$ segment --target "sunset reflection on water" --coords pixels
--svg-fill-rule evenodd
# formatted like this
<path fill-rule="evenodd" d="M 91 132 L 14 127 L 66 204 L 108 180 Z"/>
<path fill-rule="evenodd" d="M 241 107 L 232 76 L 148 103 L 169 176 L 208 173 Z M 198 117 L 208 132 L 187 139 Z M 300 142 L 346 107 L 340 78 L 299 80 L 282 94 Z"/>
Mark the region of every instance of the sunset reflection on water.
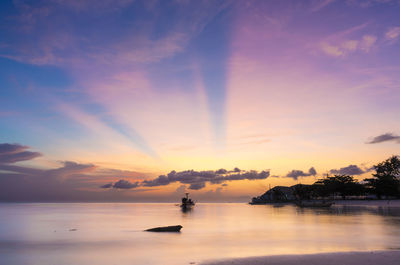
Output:
<path fill-rule="evenodd" d="M 187 264 L 207 259 L 282 254 L 291 254 L 363 250 L 395 249 L 400 247 L 400 208 L 393 207 L 335 206 L 329 209 L 302 209 L 289 205 L 278 207 L 266 205 L 252 206 L 245 204 L 204 204 L 198 203 L 192 211 L 184 213 L 176 205 L 167 203 L 135 204 L 124 203 L 90 204 L 0 204 L 0 260 L 2 264 Z M 151 227 L 177 224 L 183 225 L 182 233 L 151 233 L 142 231 Z"/>

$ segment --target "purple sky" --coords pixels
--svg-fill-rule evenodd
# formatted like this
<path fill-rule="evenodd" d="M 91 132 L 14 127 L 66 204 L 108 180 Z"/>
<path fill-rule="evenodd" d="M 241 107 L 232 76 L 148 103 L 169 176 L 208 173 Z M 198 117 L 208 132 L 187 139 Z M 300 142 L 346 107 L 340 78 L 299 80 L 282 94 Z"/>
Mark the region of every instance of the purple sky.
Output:
<path fill-rule="evenodd" d="M 361 179 L 368 175 L 372 165 L 398 153 L 400 141 L 399 119 L 400 115 L 400 0 L 221 1 L 41 0 L 35 1 L 15 0 L 0 2 L 0 169 L 0 200 L 65 201 L 172 200 L 185 190 L 189 190 L 199 197 L 214 200 L 241 200 L 264 191 L 269 185 L 291 185 L 299 182 L 311 183 L 326 173 L 345 172 Z M 227 169 L 225 173 L 216 173 L 220 169 Z"/>

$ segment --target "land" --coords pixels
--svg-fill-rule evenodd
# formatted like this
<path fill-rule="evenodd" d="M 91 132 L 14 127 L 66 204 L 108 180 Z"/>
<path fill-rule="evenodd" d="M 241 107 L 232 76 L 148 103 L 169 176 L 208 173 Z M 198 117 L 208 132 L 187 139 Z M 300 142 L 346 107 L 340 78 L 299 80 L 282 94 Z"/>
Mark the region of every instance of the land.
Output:
<path fill-rule="evenodd" d="M 333 200 L 335 206 L 367 206 L 386 207 L 400 207 L 400 199 L 388 200 L 357 200 L 350 199 L 346 200 Z M 268 205 L 286 205 L 295 204 L 292 202 L 269 202 L 264 204 Z M 264 205 L 262 204 L 260 203 L 260 205 Z"/>
<path fill-rule="evenodd" d="M 255 257 L 231 259 L 202 262 L 201 265 L 294 265 L 292 264 L 301 265 L 378 265 L 395 265 L 399 264 L 400 256 L 400 251 L 396 250 L 391 251 L 380 251 L 358 252 L 348 252 L 326 253 L 315 254 L 295 255 L 279 255 L 273 256 Z"/>
<path fill-rule="evenodd" d="M 336 206 L 337 205 L 356 206 L 370 206 L 389 207 L 400 207 L 400 200 L 398 199 L 394 200 L 338 200 L 334 201 Z"/>

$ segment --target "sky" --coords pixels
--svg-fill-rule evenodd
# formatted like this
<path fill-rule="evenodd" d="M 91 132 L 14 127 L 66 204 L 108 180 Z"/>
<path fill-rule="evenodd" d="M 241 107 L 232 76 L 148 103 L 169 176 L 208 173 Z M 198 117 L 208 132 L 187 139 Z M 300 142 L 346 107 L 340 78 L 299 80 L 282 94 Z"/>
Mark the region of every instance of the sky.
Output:
<path fill-rule="evenodd" d="M 373 165 L 399 153 L 400 141 L 399 119 L 400 115 L 400 0 L 220 1 L 56 0 L 5 0 L 0 2 L 0 201 L 176 201 L 186 191 L 199 201 L 245 201 L 276 185 L 310 184 L 328 174 L 349 174 L 360 180 L 371 175 Z"/>

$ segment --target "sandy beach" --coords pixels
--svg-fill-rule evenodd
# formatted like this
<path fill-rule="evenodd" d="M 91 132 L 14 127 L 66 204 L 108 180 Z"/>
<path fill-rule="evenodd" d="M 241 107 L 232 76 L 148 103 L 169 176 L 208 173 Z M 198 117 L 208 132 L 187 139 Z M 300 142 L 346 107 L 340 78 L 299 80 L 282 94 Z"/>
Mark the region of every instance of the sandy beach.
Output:
<path fill-rule="evenodd" d="M 282 255 L 258 257 L 241 258 L 221 260 L 207 261 L 200 264 L 205 265 L 291 265 L 295 264 L 300 265 L 378 265 L 394 265 L 399 264 L 400 256 L 400 251 L 380 251 L 358 252 L 348 252 L 328 253 L 297 255 Z"/>

